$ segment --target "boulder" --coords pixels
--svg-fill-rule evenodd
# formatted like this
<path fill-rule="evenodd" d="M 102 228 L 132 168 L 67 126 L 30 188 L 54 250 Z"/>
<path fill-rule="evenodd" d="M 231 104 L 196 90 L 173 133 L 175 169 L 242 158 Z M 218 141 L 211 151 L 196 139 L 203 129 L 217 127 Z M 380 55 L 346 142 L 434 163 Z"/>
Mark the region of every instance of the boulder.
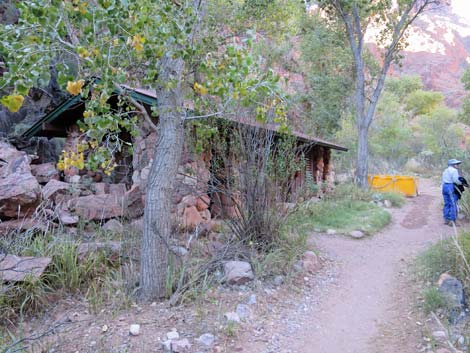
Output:
<path fill-rule="evenodd" d="M 450 276 L 440 281 L 440 285 L 437 290 L 447 299 L 449 306 L 448 317 L 452 324 L 457 322 L 464 312 L 465 302 L 465 295 L 462 282 L 454 277 Z"/>
<path fill-rule="evenodd" d="M 100 183 L 94 183 L 92 186 L 94 194 L 99 195 L 101 195 L 109 193 L 109 184 L 102 182 L 98 182 Z"/>
<path fill-rule="evenodd" d="M 129 328 L 129 334 L 132 336 L 138 336 L 140 333 L 140 325 L 138 324 L 131 324 Z"/>
<path fill-rule="evenodd" d="M 116 260 L 120 257 L 121 251 L 121 243 L 116 241 L 110 241 L 106 242 L 88 242 L 80 244 L 77 249 L 78 259 L 83 260 L 99 252 L 103 252 L 107 254 L 107 255 L 110 260 Z"/>
<path fill-rule="evenodd" d="M 115 195 L 121 196 L 125 194 L 127 191 L 126 185 L 122 183 L 117 183 L 119 184 L 109 184 L 109 193 Z"/>
<path fill-rule="evenodd" d="M 206 333 L 202 335 L 195 341 L 197 341 L 201 344 L 207 347 L 211 347 L 214 344 L 215 340 L 215 336 L 209 333 Z"/>
<path fill-rule="evenodd" d="M 58 218 L 61 224 L 66 225 L 74 225 L 78 223 L 79 221 L 79 217 L 71 214 L 67 211 L 65 210 L 59 209 L 57 213 L 58 213 Z"/>
<path fill-rule="evenodd" d="M 70 194 L 71 189 L 71 185 L 67 183 L 52 179 L 42 188 L 42 195 L 43 199 L 48 200 L 50 200 L 56 203 L 58 203 L 63 196 L 69 194 Z"/>
<path fill-rule="evenodd" d="M 133 220 L 132 220 L 129 226 L 131 231 L 138 234 L 142 234 L 144 229 L 144 222 L 143 218 L 138 218 Z"/>
<path fill-rule="evenodd" d="M 200 211 L 200 215 L 203 220 L 206 221 L 210 221 L 211 219 L 211 214 L 209 210 L 207 208 L 206 210 Z"/>
<path fill-rule="evenodd" d="M 59 180 L 60 178 L 58 170 L 56 168 L 55 163 L 46 163 L 42 164 L 34 164 L 30 166 L 32 175 L 35 177 L 40 184 L 45 184 L 49 182 L 49 181 L 53 179 L 55 180 Z"/>
<path fill-rule="evenodd" d="M 163 342 L 162 343 L 163 347 L 167 352 L 171 352 L 178 353 L 188 352 L 191 347 L 191 345 L 188 339 L 184 338 L 185 339 L 175 340 L 167 340 Z"/>
<path fill-rule="evenodd" d="M 0 222 L 0 235 L 5 235 L 15 231 L 33 230 L 36 229 L 44 232 L 47 231 L 47 226 L 41 222 L 37 220 L 29 218 L 23 219 L 17 219 L 5 221 Z"/>
<path fill-rule="evenodd" d="M 196 206 L 197 210 L 200 212 L 204 211 L 208 209 L 210 204 L 210 199 L 208 195 L 203 195 L 198 198 L 197 197 Z"/>
<path fill-rule="evenodd" d="M 437 287 L 440 287 L 442 284 L 444 280 L 453 278 L 455 278 L 448 273 L 449 272 L 446 272 L 442 273 L 439 277 L 439 278 L 436 283 Z"/>
<path fill-rule="evenodd" d="M 124 216 L 125 210 L 124 198 L 116 195 L 107 194 L 105 195 L 93 195 L 78 197 L 72 199 L 68 201 L 67 206 L 68 210 L 87 220 L 102 220 Z"/>
<path fill-rule="evenodd" d="M 40 277 L 46 268 L 50 263 L 52 259 L 48 257 L 21 257 L 13 255 L 6 255 L 0 254 L 0 279 L 4 281 L 16 282 L 23 281 L 28 277 L 31 277 L 36 279 Z"/>
<path fill-rule="evenodd" d="M 351 231 L 349 234 L 352 238 L 359 239 L 363 238 L 365 235 L 362 231 L 356 230 L 355 231 Z"/>
<path fill-rule="evenodd" d="M 166 335 L 168 340 L 176 340 L 180 338 L 179 333 L 177 331 L 173 330 L 174 331 L 169 331 Z"/>
<path fill-rule="evenodd" d="M 192 207 L 187 207 L 184 209 L 182 221 L 183 228 L 189 231 L 191 231 L 195 229 L 202 221 L 203 223 L 203 219 L 195 206 L 190 206 Z"/>
<path fill-rule="evenodd" d="M 31 173 L 29 165 L 30 161 L 26 153 L 18 151 L 7 143 L 0 142 L 0 159 L 5 161 L 0 167 L 0 217 L 7 217 L 11 218 L 26 215 L 33 212 L 39 203 L 41 192 L 39 183 Z"/>
<path fill-rule="evenodd" d="M 236 313 L 241 320 L 244 321 L 248 320 L 252 316 L 252 312 L 250 307 L 248 305 L 244 304 L 238 304 L 236 308 Z"/>
<path fill-rule="evenodd" d="M 127 191 L 124 195 L 125 202 L 126 206 L 126 212 L 124 213 L 126 217 L 133 218 L 141 217 L 144 213 L 144 204 L 145 206 L 144 196 L 141 190 L 143 190 L 138 186 L 132 186 L 130 190 Z"/>
<path fill-rule="evenodd" d="M 255 278 L 254 277 L 250 263 L 243 261 L 229 261 L 224 264 L 224 273 L 225 277 L 224 278 L 227 283 L 231 285 L 241 285 L 251 281 Z"/>
<path fill-rule="evenodd" d="M 302 269 L 306 272 L 313 273 L 317 272 L 320 267 L 320 262 L 317 255 L 313 252 L 311 251 L 306 251 L 303 256 L 301 261 L 301 265 Z"/>
<path fill-rule="evenodd" d="M 181 204 L 185 207 L 192 207 L 197 205 L 197 199 L 195 196 L 191 195 L 187 195 L 183 197 L 180 203 Z"/>
<path fill-rule="evenodd" d="M 105 231 L 116 233 L 122 233 L 124 228 L 122 224 L 118 220 L 114 219 L 111 219 L 103 225 L 102 229 Z"/>
<path fill-rule="evenodd" d="M 189 252 L 185 247 L 179 246 L 170 246 L 170 251 L 174 254 L 179 257 L 185 257 L 188 253 Z"/>

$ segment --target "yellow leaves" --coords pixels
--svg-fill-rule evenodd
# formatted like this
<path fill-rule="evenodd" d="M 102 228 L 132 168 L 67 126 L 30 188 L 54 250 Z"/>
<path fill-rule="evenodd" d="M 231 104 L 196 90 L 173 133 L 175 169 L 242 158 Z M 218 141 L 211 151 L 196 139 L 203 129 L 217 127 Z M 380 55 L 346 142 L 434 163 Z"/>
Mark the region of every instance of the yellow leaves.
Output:
<path fill-rule="evenodd" d="M 73 0 L 72 3 L 74 11 L 80 12 L 83 16 L 84 15 L 87 13 L 87 6 L 89 4 L 85 1 Z"/>
<path fill-rule="evenodd" d="M 57 169 L 63 171 L 73 167 L 77 168 L 79 170 L 84 169 L 85 165 L 83 152 L 63 151 L 62 152 L 62 153 L 58 163 L 57 164 Z"/>
<path fill-rule="evenodd" d="M 68 81 L 66 89 L 69 93 L 75 96 L 81 93 L 82 87 L 84 86 L 85 82 L 83 79 L 82 80 L 74 81 Z"/>
<path fill-rule="evenodd" d="M 77 50 L 78 53 L 80 58 L 88 58 L 91 54 L 89 50 L 83 47 L 78 47 Z"/>
<path fill-rule="evenodd" d="M 143 51 L 144 47 L 144 45 L 146 41 L 145 37 L 142 36 L 138 34 L 135 34 L 132 39 L 130 38 L 128 38 L 127 44 L 129 44 L 134 47 L 137 52 L 140 53 Z"/>
<path fill-rule="evenodd" d="M 197 94 L 206 95 L 208 93 L 208 89 L 202 85 L 196 82 L 195 81 L 193 88 L 194 86 L 194 90 Z"/>
<path fill-rule="evenodd" d="M 13 113 L 18 112 L 21 107 L 22 106 L 24 101 L 24 97 L 22 95 L 12 94 L 14 95 L 5 96 L 0 99 L 0 103 Z"/>
<path fill-rule="evenodd" d="M 80 153 L 84 152 L 84 151 L 88 150 L 88 143 L 86 142 L 82 142 L 77 145 L 77 152 Z"/>
<path fill-rule="evenodd" d="M 97 48 L 90 48 L 90 50 L 86 48 L 82 47 L 78 47 L 77 50 L 77 52 L 78 54 L 81 59 L 85 59 L 92 60 L 92 57 L 99 57 L 101 54 L 100 50 Z"/>
<path fill-rule="evenodd" d="M 110 176 L 112 172 L 115 168 L 115 165 L 112 165 L 108 166 L 106 169 L 105 167 L 104 173 L 109 176 Z"/>
<path fill-rule="evenodd" d="M 93 111 L 88 110 L 84 112 L 83 115 L 84 118 L 89 118 L 93 116 L 94 115 Z"/>
<path fill-rule="evenodd" d="M 115 163 L 113 164 L 112 165 L 110 161 L 106 162 L 102 162 L 101 164 L 101 168 L 103 169 L 104 174 L 110 176 L 112 172 L 115 168 L 117 165 Z"/>

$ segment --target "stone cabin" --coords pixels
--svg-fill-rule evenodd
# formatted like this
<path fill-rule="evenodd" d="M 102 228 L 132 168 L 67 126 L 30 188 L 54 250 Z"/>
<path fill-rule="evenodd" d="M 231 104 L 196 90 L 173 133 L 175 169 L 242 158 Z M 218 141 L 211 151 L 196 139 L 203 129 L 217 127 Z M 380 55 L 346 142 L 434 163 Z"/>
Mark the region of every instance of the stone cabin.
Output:
<path fill-rule="evenodd" d="M 157 138 L 156 132 L 147 124 L 144 120 L 139 126 L 140 134 L 135 138 L 126 133 L 121 134 L 120 138 L 133 146 L 133 153 L 120 152 L 116 159 L 118 165 L 110 177 L 102 173 L 83 170 L 65 170 L 57 179 L 70 184 L 87 185 L 87 192 L 63 199 L 61 208 L 68 214 L 101 221 L 117 217 L 137 218 L 143 214 L 144 192 Z M 234 215 L 233 204 L 225 203 L 215 205 L 215 195 L 209 192 L 209 185 L 213 171 L 211 167 L 212 152 L 208 151 L 197 154 L 191 152 L 186 144 L 176 179 L 177 185 L 173 200 L 175 221 L 183 229 L 190 230 L 199 225 L 209 224 L 213 218 L 225 215 Z M 26 140 L 35 137 L 62 139 L 64 150 L 74 150 L 81 137 L 76 123 L 83 118 L 86 101 L 78 95 L 69 98 L 35 123 L 20 136 Z M 304 145 L 305 169 L 297 171 L 292 177 L 292 193 L 301 189 L 308 181 L 320 185 L 333 183 L 334 176 L 332 150 L 347 151 L 345 147 L 295 131 L 293 133 L 299 145 Z M 152 91 L 141 89 L 133 89 L 125 88 L 132 98 L 144 106 L 150 112 L 151 106 L 156 104 L 156 96 Z M 275 132 L 275 126 L 233 120 L 232 122 L 244 125 L 251 128 L 260 128 Z M 117 98 L 111 98 L 109 102 L 111 106 L 117 102 Z M 45 189 L 49 182 L 46 177 L 43 181 Z M 40 170 L 42 167 L 32 165 L 32 169 Z"/>

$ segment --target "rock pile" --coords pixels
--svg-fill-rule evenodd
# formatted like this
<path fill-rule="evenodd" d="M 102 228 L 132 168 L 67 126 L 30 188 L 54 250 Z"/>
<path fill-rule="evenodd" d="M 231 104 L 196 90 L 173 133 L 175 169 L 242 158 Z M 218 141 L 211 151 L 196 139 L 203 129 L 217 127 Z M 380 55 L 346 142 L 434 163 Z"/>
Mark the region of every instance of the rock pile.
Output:
<path fill-rule="evenodd" d="M 69 226 L 75 225 L 81 220 L 103 222 L 123 217 L 130 219 L 135 219 L 143 215 L 145 196 L 141 190 L 145 190 L 156 139 L 154 132 L 138 137 L 132 163 L 134 169 L 133 184 L 129 191 L 127 185 L 123 183 L 112 184 L 89 173 L 63 176 L 63 181 L 54 163 L 34 164 L 33 157 L 0 140 L 0 234 L 23 228 L 29 228 L 33 225 L 40 225 L 42 221 Z M 209 156 L 202 156 L 196 160 L 188 154 L 183 159 L 178 171 L 177 186 L 173 199 L 172 216 L 181 231 L 210 231 L 214 225 L 209 207 L 208 185 L 210 174 L 208 166 Z M 41 204 L 41 214 L 43 219 L 37 219 L 37 209 Z"/>

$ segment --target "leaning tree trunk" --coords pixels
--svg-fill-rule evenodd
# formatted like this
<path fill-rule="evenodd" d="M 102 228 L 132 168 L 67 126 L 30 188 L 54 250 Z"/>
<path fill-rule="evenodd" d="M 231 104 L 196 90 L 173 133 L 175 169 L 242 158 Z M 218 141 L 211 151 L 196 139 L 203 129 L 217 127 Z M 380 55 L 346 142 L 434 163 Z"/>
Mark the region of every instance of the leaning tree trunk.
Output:
<path fill-rule="evenodd" d="M 144 230 L 141 247 L 140 293 L 142 299 L 148 301 L 164 297 L 166 293 L 166 279 L 168 267 L 168 252 L 172 229 L 171 218 L 171 198 L 175 179 L 182 151 L 184 131 L 182 116 L 182 103 L 183 95 L 181 89 L 181 81 L 183 66 L 182 60 L 164 56 L 158 81 L 165 84 L 174 80 L 176 85 L 170 89 L 161 86 L 157 87 L 157 92 L 159 113 L 158 136 L 147 185 L 144 218 Z"/>

